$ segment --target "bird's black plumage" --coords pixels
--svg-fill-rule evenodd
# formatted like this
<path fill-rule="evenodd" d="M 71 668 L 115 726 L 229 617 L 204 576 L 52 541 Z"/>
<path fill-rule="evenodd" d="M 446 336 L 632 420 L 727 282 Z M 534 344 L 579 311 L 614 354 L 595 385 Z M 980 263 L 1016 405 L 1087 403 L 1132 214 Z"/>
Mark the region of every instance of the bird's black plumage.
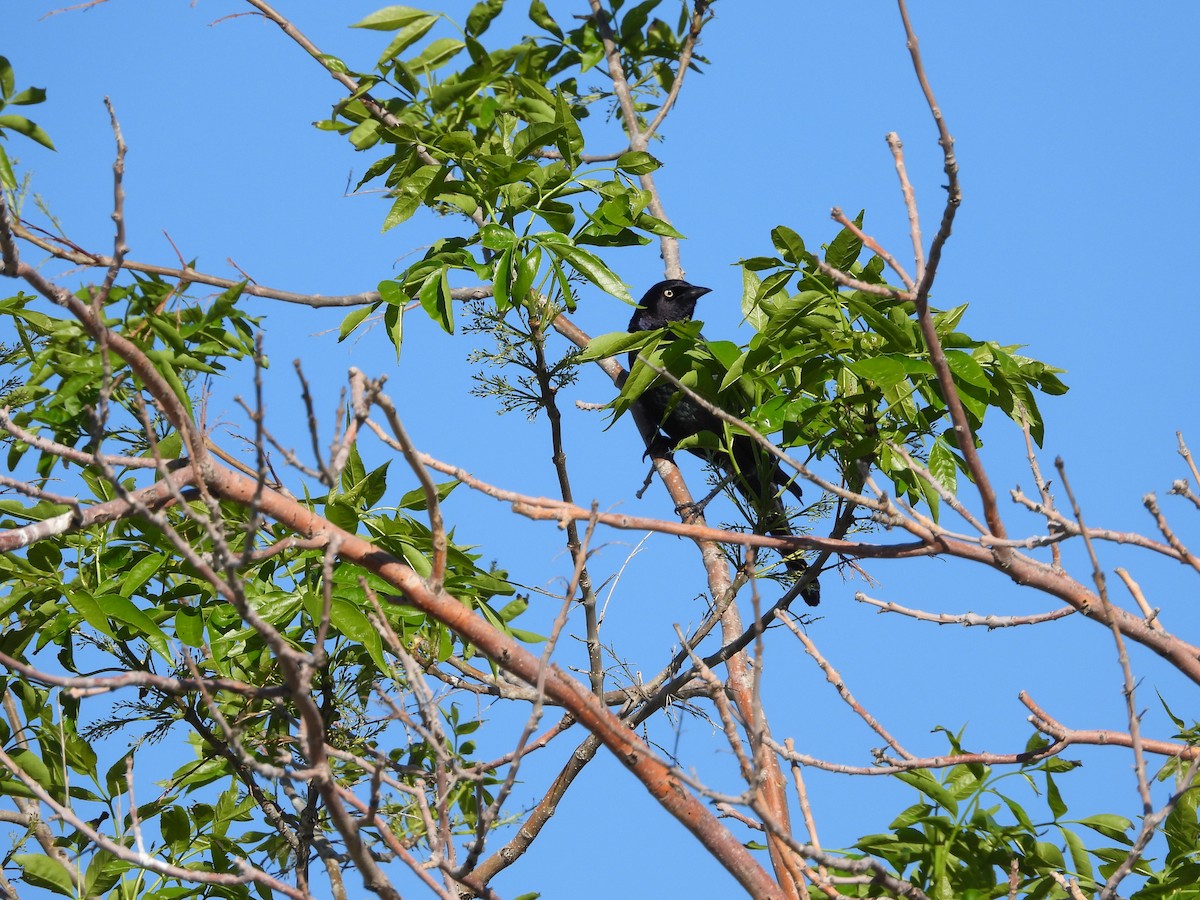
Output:
<path fill-rule="evenodd" d="M 785 488 L 800 496 L 800 489 L 784 472 L 775 460 L 768 458 L 749 436 L 740 434 L 732 438 L 730 452 L 692 448 L 692 453 L 710 462 L 731 478 L 731 483 L 763 518 L 769 533 L 778 536 L 791 536 L 784 507 L 776 488 Z M 671 383 L 658 382 L 642 393 L 636 402 L 649 420 L 655 423 L 673 447 L 686 438 L 707 431 L 720 436 L 723 432 L 720 418 L 680 393 Z M 648 290 L 631 318 L 628 331 L 633 332 L 654 330 L 672 323 L 692 320 L 698 300 L 711 290 L 677 279 L 659 282 Z M 805 602 L 813 606 L 819 604 L 820 586 L 815 580 L 801 592 Z M 790 571 L 800 575 L 807 567 L 800 559 L 787 559 L 786 563 Z M 629 354 L 629 366 L 632 371 L 637 353 Z"/>

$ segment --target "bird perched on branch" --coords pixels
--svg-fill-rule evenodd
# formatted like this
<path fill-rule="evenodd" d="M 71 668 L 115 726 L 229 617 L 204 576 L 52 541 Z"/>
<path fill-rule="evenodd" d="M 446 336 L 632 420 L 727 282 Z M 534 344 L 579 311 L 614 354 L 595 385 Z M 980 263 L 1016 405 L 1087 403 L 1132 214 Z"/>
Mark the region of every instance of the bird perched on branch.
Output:
<path fill-rule="evenodd" d="M 730 479 L 732 485 L 762 517 L 769 533 L 775 536 L 793 537 L 777 488 L 790 490 L 799 499 L 801 490 L 771 457 L 746 434 L 732 435 L 728 449 L 689 448 L 692 453 L 711 463 Z M 721 419 L 683 394 L 672 384 L 660 380 L 643 392 L 636 402 L 647 417 L 669 441 L 671 448 L 687 438 L 706 431 L 720 437 L 724 432 Z M 677 279 L 657 283 L 647 291 L 630 321 L 629 332 L 649 331 L 665 327 L 671 323 L 691 321 L 698 300 L 711 290 Z M 820 584 L 814 580 L 800 594 L 808 605 L 817 606 L 820 598 Z M 785 558 L 786 567 L 795 575 L 802 575 L 807 567 L 803 559 Z M 629 367 L 632 372 L 637 355 L 636 351 L 629 354 Z"/>

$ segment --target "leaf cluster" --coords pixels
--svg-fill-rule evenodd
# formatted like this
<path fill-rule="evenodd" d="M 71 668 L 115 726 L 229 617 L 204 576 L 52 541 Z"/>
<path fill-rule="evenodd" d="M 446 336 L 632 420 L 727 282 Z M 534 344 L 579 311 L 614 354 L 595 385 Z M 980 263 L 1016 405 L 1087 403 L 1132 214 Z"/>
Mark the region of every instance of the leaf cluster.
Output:
<path fill-rule="evenodd" d="M 425 666 L 476 653 L 450 630 L 403 603 L 388 583 L 354 564 L 329 567 L 325 549 L 306 546 L 283 526 L 264 522 L 248 507 L 207 500 L 188 490 L 154 518 L 129 517 L 46 536 L 23 551 L 0 554 L 0 653 L 43 666 L 50 658 L 73 676 L 124 671 L 184 680 L 194 672 L 247 686 L 247 691 L 140 688 L 136 700 L 120 700 L 79 735 L 80 698 L 58 695 L 58 716 L 48 690 L 10 677 L 2 682 L 23 704 L 28 733 L 14 750 L 9 728 L 0 722 L 0 740 L 39 785 L 77 810 L 84 818 L 110 817 L 127 846 L 134 846 L 134 823 L 124 803 L 126 756 L 104 769 L 94 750 L 118 734 L 133 744 L 129 759 L 172 732 L 192 746 L 195 758 L 176 765 L 159 797 L 137 809 L 139 828 L 162 835 L 155 854 L 175 865 L 236 874 L 241 857 L 276 872 L 296 865 L 295 819 L 262 793 L 252 766 L 271 766 L 293 754 L 299 714 L 265 626 L 296 650 L 312 651 L 320 633 L 327 662 L 306 686 L 324 711 L 326 743 L 351 756 L 379 761 L 413 790 L 383 792 L 380 809 L 408 829 L 405 839 L 418 843 L 425 828 L 414 792 L 436 789 L 430 768 L 452 758 L 466 769 L 475 747 L 465 736 L 480 723 L 451 722 L 447 746 L 430 748 L 428 736 L 407 731 L 378 708 L 377 690 L 404 697 L 407 679 L 388 649 L 370 592 L 379 597 L 389 631 Z M 82 468 L 69 474 L 82 510 L 132 493 L 163 477 L 184 448 L 123 358 L 103 351 L 77 321 L 35 308 L 34 297 L 20 293 L 0 302 L 0 311 L 24 351 L 7 357 L 24 399 L 12 416 L 25 428 L 66 446 L 159 460 L 157 468 L 120 465 Z M 240 285 L 204 304 L 187 298 L 183 286 L 141 275 L 106 292 L 102 314 L 112 334 L 135 344 L 191 410 L 198 376 L 219 375 L 255 354 L 256 322 L 239 307 Z M 386 463 L 370 470 L 353 448 L 335 490 L 301 501 L 334 524 L 366 537 L 427 577 L 434 552 L 423 489 L 397 479 Z M 500 568 L 481 567 L 479 554 L 450 537 L 444 583 L 447 590 L 506 634 L 531 643 L 542 639 L 514 623 L 527 607 Z M 178 887 L 147 885 L 147 875 L 72 834 L 88 895 L 154 896 Z M 454 783 L 447 808 L 452 828 L 474 829 L 495 775 Z M 39 853 L 16 853 L 28 883 L 76 897 L 69 869 Z M 0 498 L 0 531 L 71 513 L 64 504 Z M 35 471 L 39 481 L 64 474 L 61 456 L 9 439 L 8 468 Z M 339 758 L 335 774 L 348 787 L 371 781 L 369 767 Z M 202 560 L 235 577 L 234 601 L 197 567 Z M 7 772 L 0 778 L 0 794 L 28 798 L 29 788 Z M 204 896 L 249 897 L 251 887 L 207 886 Z M 336 831 L 316 805 L 311 829 L 335 839 Z M 458 483 L 450 481 L 437 489 L 443 501 Z M 90 303 L 98 295 L 85 288 L 79 296 Z"/>
<path fill-rule="evenodd" d="M 913 502 L 924 501 L 936 514 L 939 493 L 913 470 L 901 450 L 922 461 L 940 484 L 954 494 L 959 473 L 967 472 L 913 304 L 883 278 L 884 261 L 876 255 L 862 263 L 863 242 L 847 227 L 823 248 L 823 257 L 808 250 L 798 234 L 781 225 L 770 234 L 778 256 L 742 259 L 744 318 L 756 332 L 745 346 L 702 339 L 699 321 L 636 334 L 621 332 L 595 337 L 580 357 L 580 362 L 637 350 L 639 357 L 613 407 L 616 416 L 661 379 L 650 365 L 665 369 L 706 400 L 743 419 L 764 435 L 775 435 L 780 448 L 801 448 L 809 457 L 831 459 L 851 489 L 861 488 L 863 466 L 876 468 L 892 480 L 897 494 Z M 1039 445 L 1044 431 L 1035 393 L 1060 394 L 1067 389 L 1058 377 L 1061 370 L 1017 353 L 1017 348 L 977 339 L 959 330 L 967 305 L 933 313 L 933 321 L 960 396 L 977 436 L 990 409 L 1028 426 Z M 821 261 L 861 282 L 880 287 L 892 295 L 846 288 L 820 269 Z M 730 438 L 727 434 L 702 436 L 684 442 L 688 447 Z"/>
<path fill-rule="evenodd" d="M 345 338 L 374 310 L 382 309 L 391 339 L 399 347 L 403 310 L 410 297 L 417 297 L 423 310 L 448 331 L 454 331 L 453 274 L 465 272 L 491 286 L 497 311 L 528 303 L 534 295 L 555 293 L 568 311 L 576 306 L 573 275 L 629 303 L 629 289 L 594 249 L 641 245 L 660 235 L 680 236 L 671 226 L 647 211 L 652 197 L 635 179 L 660 167 L 646 151 L 629 151 L 604 164 L 589 163 L 583 156 L 584 136 L 581 126 L 597 103 L 611 103 L 611 95 L 580 88 L 580 79 L 602 61 L 604 50 L 593 19 L 564 30 L 539 0 L 532 3 L 528 15 L 541 31 L 511 46 L 488 49 L 482 36 L 504 5 L 500 0 L 475 5 L 456 37 L 437 37 L 416 47 L 439 24 L 452 28 L 441 14 L 390 6 L 360 21 L 356 26 L 395 33 L 371 72 L 350 72 L 361 88 L 318 127 L 344 134 L 357 150 L 383 153 L 368 166 L 358 186 L 381 184 L 391 203 L 382 225 L 385 231 L 405 222 L 421 208 L 464 217 L 473 224 L 469 236 L 445 234 L 399 276 L 380 285 L 381 303 L 348 315 L 341 333 Z M 689 25 L 685 14 L 675 29 L 649 15 L 661 0 L 650 0 L 627 11 L 617 22 L 629 64 L 656 73 L 634 87 L 639 97 L 657 96 L 674 78 L 667 65 Z M 465 54 L 466 66 L 447 75 L 444 67 Z M 327 60 L 336 71 L 349 72 L 341 61 Z"/>
<path fill-rule="evenodd" d="M 1013 877 L 1020 896 L 1036 899 L 1069 897 L 1054 874 L 1065 874 L 1074 879 L 1085 896 L 1094 896 L 1126 857 L 1133 845 L 1131 820 L 1105 812 L 1071 820 L 1056 779 L 1080 765 L 1057 757 L 1023 763 L 1016 769 L 998 773 L 983 763 L 960 764 L 935 774 L 927 770 L 912 770 L 894 776 L 917 790 L 921 798 L 890 822 L 888 833 L 865 836 L 853 848 L 886 863 L 891 870 L 936 900 L 999 898 L 1013 895 Z M 1163 825 L 1169 849 L 1161 864 L 1150 858 L 1140 858 L 1133 871 L 1147 879 L 1132 895 L 1133 900 L 1197 896 L 1197 805 L 1194 792 L 1187 792 Z M 1050 820 L 1039 821 L 1000 784 L 1017 778 L 1043 800 Z M 955 756 L 963 753 L 961 736 L 941 728 Z M 1033 756 L 1048 745 L 1044 737 L 1034 734 L 1025 751 Z M 846 892 L 848 896 L 875 896 L 866 885 Z M 1166 766 L 1159 778 L 1178 772 L 1175 765 Z M 1088 837 L 1105 839 L 1101 846 L 1089 845 Z"/>
<path fill-rule="evenodd" d="M 14 72 L 8 59 L 0 55 L 0 140 L 6 140 L 8 131 L 20 134 L 51 150 L 55 149 L 49 135 L 33 121 L 22 115 L 2 112 L 6 107 L 35 105 L 45 100 L 46 92 L 43 88 L 31 87 L 17 91 Z M 19 185 L 12 167 L 12 162 L 4 146 L 0 143 L 0 189 L 15 191 Z"/>

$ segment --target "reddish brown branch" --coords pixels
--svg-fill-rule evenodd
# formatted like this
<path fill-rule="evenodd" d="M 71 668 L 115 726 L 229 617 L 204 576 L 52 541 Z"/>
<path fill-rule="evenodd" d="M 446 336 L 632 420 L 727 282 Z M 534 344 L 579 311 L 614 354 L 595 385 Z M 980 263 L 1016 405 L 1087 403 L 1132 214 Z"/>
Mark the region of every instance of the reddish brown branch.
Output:
<path fill-rule="evenodd" d="M 624 763 L 658 802 L 681 822 L 747 890 L 757 896 L 776 897 L 780 889 L 746 850 L 679 781 L 677 775 L 615 717 L 605 709 L 587 689 L 552 665 L 544 669 L 546 695 L 564 705 L 583 726 L 593 733 Z M 395 587 L 409 603 L 463 637 L 502 668 L 532 685 L 544 672 L 540 660 L 513 639 L 494 628 L 457 599 L 443 592 L 436 592 L 406 564 L 355 535 L 343 531 L 301 504 L 268 490 L 261 493 L 261 511 L 304 537 L 339 537 L 341 558 L 366 568 Z M 247 503 L 255 491 L 254 482 L 228 470 L 212 472 L 209 488 L 227 502 Z"/>
<path fill-rule="evenodd" d="M 1020 700 L 1032 713 L 1029 720 L 1038 730 L 1066 745 L 1090 745 L 1123 747 L 1133 749 L 1134 737 L 1128 733 L 1099 729 L 1089 729 L 1081 730 L 1069 728 L 1045 712 L 1026 692 L 1022 691 L 1018 696 Z M 1200 746 L 1141 738 L 1141 746 L 1145 752 L 1163 756 L 1176 757 L 1185 760 L 1200 760 Z"/>

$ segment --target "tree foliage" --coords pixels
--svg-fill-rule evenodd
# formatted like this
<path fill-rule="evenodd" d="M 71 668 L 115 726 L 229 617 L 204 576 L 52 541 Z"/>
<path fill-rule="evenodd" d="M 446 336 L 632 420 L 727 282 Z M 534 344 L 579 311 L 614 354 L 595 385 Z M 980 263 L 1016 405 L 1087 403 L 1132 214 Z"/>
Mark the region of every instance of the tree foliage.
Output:
<path fill-rule="evenodd" d="M 941 226 L 910 274 L 869 235 L 862 212 L 819 248 L 783 223 L 759 239 L 763 254 L 741 260 L 746 344 L 703 339 L 698 321 L 651 332 L 584 336 L 569 316 L 604 294 L 633 305 L 637 294 L 621 276 L 626 250 L 656 243 L 668 277 L 680 276 L 680 238 L 656 184 L 653 145 L 684 85 L 706 70 L 700 35 L 713 24 L 709 1 L 528 5 L 535 34 L 506 47 L 490 38 L 496 18 L 525 12 L 500 0 L 476 3 L 463 22 L 405 6 L 384 7 L 354 26 L 380 33 L 380 57 L 367 67 L 321 52 L 270 6 L 250 0 L 346 89 L 320 128 L 343 137 L 363 159 L 360 187 L 382 189 L 384 232 L 432 209 L 424 254 L 350 304 L 338 335 L 403 344 L 405 315 L 425 314 L 488 366 L 475 391 L 548 424 L 561 497 L 549 501 L 483 482 L 415 447 L 381 378 L 352 370 L 332 446 L 322 448 L 307 382 L 301 390 L 312 446 L 296 452 L 261 400 L 268 362 L 250 296 L 322 306 L 322 299 L 128 258 L 123 222 L 125 142 L 115 115 L 115 240 L 111 256 L 41 232 L 27 218 L 28 182 L 0 146 L 0 247 L 12 294 L 3 300 L 6 456 L 1 654 L 0 789 L 19 834 L 4 860 L 3 894 L 16 882 L 70 897 L 398 896 L 412 884 L 439 896 L 496 896 L 492 879 L 521 858 L 602 746 L 751 896 L 1108 897 L 1133 872 L 1141 899 L 1199 894 L 1194 723 L 1163 739 L 1141 737 L 1125 643 L 1141 643 L 1193 681 L 1200 681 L 1195 649 L 1140 606 L 1132 612 L 1062 567 L 1061 542 L 1118 540 L 1199 568 L 1161 516 L 1162 539 L 1087 529 L 1075 510 L 1060 511 L 1035 461 L 1046 430 L 1038 397 L 1065 392 L 1059 369 L 966 331 L 967 305 L 932 307 L 930 294 L 960 199 L 952 140 L 938 118 L 949 188 Z M 1125 668 L 1130 730 L 1101 737 L 1067 728 L 1028 700 L 1036 732 L 1018 754 L 981 753 L 947 730 L 945 755 L 919 758 L 874 724 L 887 744 L 867 767 L 831 765 L 771 736 L 757 668 L 767 626 L 786 625 L 837 683 L 789 607 L 796 590 L 772 585 L 774 552 L 801 550 L 825 573 L 862 571 L 872 558 L 943 555 L 965 566 L 992 567 L 1062 607 L 1011 625 L 1077 614 L 1112 630 Z M 675 449 L 718 448 L 738 434 L 753 434 L 809 487 L 804 537 L 778 538 L 745 526 L 709 527 L 668 452 L 647 446 L 683 521 L 639 520 L 577 505 L 563 454 L 561 393 L 593 363 L 616 381 L 610 417 L 639 416 L 634 399 L 664 378 L 725 414 L 725 433 L 699 435 Z M 620 652 L 604 646 L 589 556 L 597 529 L 663 530 L 695 541 L 711 606 L 702 624 L 678 638 L 661 673 L 637 680 L 610 664 Z M 571 567 L 551 630 L 528 624 L 529 595 L 487 548 L 459 544 L 443 501 L 468 489 L 508 502 L 516 515 L 559 522 Z M 890 776 L 917 795 L 886 827 L 841 851 L 823 850 L 809 826 L 804 767 Z M 1143 787 L 1140 823 L 1109 812 L 1072 819 L 1056 783 L 1075 767 L 1061 753 L 1081 742 L 1130 746 Z M 978 450 L 985 425 L 1025 430 L 1039 496 L 1015 498 L 1045 520 L 1037 538 L 1010 540 Z M 734 792 L 708 783 L 656 745 L 655 728 L 681 708 L 699 709 L 727 740 L 741 779 Z M 204 382 L 216 378 L 252 385 L 239 452 L 205 424 Z M 575 740 L 577 746 L 528 810 L 512 802 L 526 755 Z M 17 92 L 12 67 L 0 57 L 0 106 L 31 106 L 47 99 L 38 87 Z M 96 273 L 73 291 L 30 259 L 39 253 Z M 54 146 L 29 118 L 0 113 L 0 136 Z M 581 675 L 554 661 L 568 634 L 582 638 L 590 665 Z M 1166 756 L 1167 800 L 1151 804 L 1148 755 Z M 168 746 L 170 772 L 141 775 Z M 713 814 L 714 804 L 736 809 L 739 825 Z M 1038 791 L 1037 811 L 1010 784 Z M 628 374 L 614 360 L 638 352 Z M 1146 853 L 1157 834 L 1166 852 Z"/>

